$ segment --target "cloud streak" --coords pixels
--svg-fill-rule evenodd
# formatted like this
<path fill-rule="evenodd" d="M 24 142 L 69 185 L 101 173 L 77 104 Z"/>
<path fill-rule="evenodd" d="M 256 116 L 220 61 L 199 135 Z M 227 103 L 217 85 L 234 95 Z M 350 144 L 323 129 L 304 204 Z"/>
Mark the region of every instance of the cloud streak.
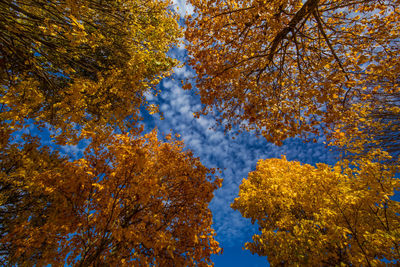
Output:
<path fill-rule="evenodd" d="M 253 133 L 243 132 L 236 136 L 234 132 L 225 135 L 222 128 L 211 129 L 215 124 L 215 119 L 210 116 L 203 116 L 198 119 L 194 118 L 193 113 L 201 108 L 199 96 L 192 91 L 183 90 L 181 86 L 181 80 L 196 75 L 187 67 L 176 69 L 174 76 L 170 79 L 166 79 L 161 83 L 161 97 L 150 101 L 160 105 L 160 110 L 164 115 L 165 120 L 160 120 L 156 117 L 150 118 L 151 122 L 147 121 L 147 125 L 156 125 L 159 130 L 165 134 L 171 132 L 180 134 L 187 148 L 192 150 L 207 167 L 217 167 L 222 170 L 223 186 L 216 193 L 211 205 L 217 237 L 224 247 L 228 247 L 244 243 L 257 229 L 246 219 L 242 218 L 239 212 L 235 212 L 230 208 L 230 204 L 238 194 L 239 186 L 243 178 L 247 177 L 248 173 L 254 169 L 259 159 L 280 157 L 284 154 L 290 160 L 296 160 L 305 163 L 314 164 L 318 162 L 335 163 L 335 154 L 330 152 L 322 143 L 322 139 L 317 143 L 304 143 L 298 139 L 292 139 L 285 141 L 281 147 L 268 143 L 265 139 L 256 137 Z M 184 58 L 184 50 L 181 50 L 179 57 Z M 148 126 L 146 131 L 152 130 Z"/>

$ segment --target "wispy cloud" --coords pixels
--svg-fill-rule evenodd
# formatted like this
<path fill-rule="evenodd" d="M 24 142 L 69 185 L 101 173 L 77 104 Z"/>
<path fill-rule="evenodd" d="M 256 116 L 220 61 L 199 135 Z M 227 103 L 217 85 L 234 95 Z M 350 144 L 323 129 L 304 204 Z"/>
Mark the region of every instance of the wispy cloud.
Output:
<path fill-rule="evenodd" d="M 195 119 L 192 113 L 199 110 L 201 106 L 199 96 L 192 91 L 186 91 L 181 88 L 181 80 L 194 76 L 193 70 L 185 66 L 184 68 L 177 68 L 172 79 L 164 80 L 161 85 L 162 93 L 158 99 L 152 99 L 153 103 L 158 103 L 165 119 L 160 121 L 156 116 L 147 121 L 148 130 L 155 125 L 162 133 L 179 133 L 184 141 L 187 148 L 192 150 L 196 156 L 200 157 L 203 164 L 209 167 L 217 167 L 222 169 L 223 187 L 216 191 L 215 196 L 211 204 L 211 208 L 213 212 L 214 226 L 217 232 L 217 239 L 226 247 L 242 244 L 257 230 L 251 225 L 249 220 L 242 218 L 239 212 L 235 212 L 230 208 L 230 204 L 238 194 L 239 186 L 250 171 L 254 170 L 258 160 L 268 158 L 280 157 L 284 154 L 290 160 L 295 160 L 311 164 L 319 162 L 334 163 L 335 159 L 333 154 L 322 144 L 322 139 L 315 143 L 304 143 L 298 139 L 292 139 L 285 141 L 283 145 L 279 147 L 267 142 L 262 138 L 257 138 L 254 134 L 245 132 L 238 135 L 233 139 L 234 133 L 229 133 L 225 135 L 222 128 L 210 129 L 215 123 L 215 119 L 210 116 L 205 116 Z M 186 51 L 180 49 L 181 55 L 175 54 L 183 60 Z"/>
<path fill-rule="evenodd" d="M 252 225 L 249 220 L 242 217 L 240 213 L 231 209 L 230 205 L 237 196 L 242 179 L 247 177 L 248 173 L 254 170 L 258 160 L 263 159 L 280 157 L 284 154 L 290 160 L 295 160 L 303 163 L 314 164 L 318 162 L 323 162 L 331 164 L 335 162 L 335 154 L 330 152 L 323 143 L 324 139 L 318 139 L 318 143 L 304 143 L 298 139 L 292 139 L 285 141 L 281 147 L 276 146 L 261 138 L 257 138 L 254 134 L 245 132 L 232 139 L 233 133 L 224 134 L 223 128 L 209 129 L 216 124 L 212 116 L 205 116 L 195 119 L 192 113 L 201 109 L 200 97 L 192 91 L 182 90 L 181 81 L 195 76 L 194 72 L 187 66 L 182 67 L 174 69 L 175 73 L 171 79 L 165 79 L 160 86 L 162 92 L 159 98 L 149 97 L 149 101 L 160 105 L 160 110 L 163 114 L 165 119 L 161 121 L 158 116 L 148 117 L 146 122 L 148 132 L 155 126 L 163 133 L 179 133 L 184 141 L 187 148 L 192 150 L 207 167 L 217 167 L 221 169 L 224 180 L 222 187 L 216 191 L 210 206 L 213 213 L 214 227 L 217 233 L 217 238 L 224 247 L 238 246 L 249 240 L 251 236 L 258 230 Z M 187 5 L 186 0 L 173 0 L 174 4 L 181 17 L 193 14 L 193 7 Z M 185 63 L 187 54 L 184 47 L 178 47 L 169 52 L 171 56 Z"/>
<path fill-rule="evenodd" d="M 193 14 L 193 10 L 194 11 L 192 6 L 186 3 L 186 0 L 173 0 L 173 2 L 175 9 L 181 16 L 182 17 L 186 15 L 190 15 Z"/>

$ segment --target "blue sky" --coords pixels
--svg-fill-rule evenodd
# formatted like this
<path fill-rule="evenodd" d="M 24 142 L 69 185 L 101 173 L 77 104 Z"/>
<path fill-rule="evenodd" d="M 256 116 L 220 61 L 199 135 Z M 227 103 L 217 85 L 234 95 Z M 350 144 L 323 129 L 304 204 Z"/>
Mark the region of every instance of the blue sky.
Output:
<path fill-rule="evenodd" d="M 336 154 L 331 152 L 325 147 L 323 138 L 319 138 L 317 143 L 304 143 L 299 139 L 291 139 L 286 141 L 279 147 L 267 142 L 262 138 L 258 138 L 252 133 L 243 132 L 238 135 L 234 131 L 225 135 L 223 128 L 209 129 L 216 124 L 212 116 L 203 116 L 198 119 L 194 118 L 193 113 L 201 108 L 200 98 L 196 93 L 195 85 L 191 91 L 183 90 L 181 80 L 194 77 L 195 73 L 187 65 L 180 68 L 176 68 L 173 76 L 162 81 L 159 87 L 161 93 L 156 97 L 149 94 L 147 98 L 148 102 L 158 104 L 164 117 L 163 121 L 157 114 L 151 116 L 143 112 L 145 131 L 148 132 L 157 127 L 161 136 L 170 132 L 180 134 L 187 148 L 193 151 L 194 155 L 198 157 L 204 165 L 211 168 L 216 167 L 222 170 L 221 176 L 224 180 L 221 188 L 215 192 L 215 196 L 210 205 L 213 214 L 214 228 L 217 234 L 217 239 L 225 252 L 221 255 L 214 256 L 213 260 L 216 267 L 228 266 L 232 267 L 239 266 L 255 267 L 268 265 L 267 258 L 253 255 L 248 251 L 242 249 L 245 242 L 251 240 L 251 236 L 257 232 L 257 226 L 252 225 L 249 220 L 242 217 L 240 213 L 231 209 L 230 205 L 238 194 L 239 186 L 248 173 L 254 170 L 258 160 L 262 159 L 286 156 L 288 160 L 295 160 L 305 163 L 314 164 L 318 162 L 322 162 L 330 164 L 334 164 Z M 86 144 L 83 142 L 75 146 L 60 147 L 61 153 L 75 154 L 75 158 L 81 157 Z M 192 8 L 186 5 L 184 0 L 174 0 L 182 17 L 185 13 L 192 14 Z M 171 51 L 171 55 L 182 62 L 186 62 L 186 52 L 183 46 Z M 46 143 L 48 133 L 44 132 L 41 135 Z"/>
<path fill-rule="evenodd" d="M 159 105 L 160 109 L 164 116 L 164 120 L 160 120 L 158 115 L 150 117 L 143 113 L 145 118 L 144 122 L 146 131 L 150 131 L 156 126 L 161 133 L 166 134 L 170 132 L 180 134 L 187 148 L 192 150 L 196 156 L 200 158 L 201 162 L 208 167 L 217 167 L 223 170 L 222 175 L 224 181 L 222 187 L 215 192 L 215 196 L 210 205 L 213 214 L 214 228 L 217 233 L 217 238 L 224 250 L 224 254 L 213 257 L 215 266 L 264 266 L 268 265 L 266 257 L 260 257 L 242 249 L 244 243 L 251 240 L 251 236 L 257 232 L 257 227 L 252 225 L 248 219 L 244 219 L 240 213 L 231 209 L 230 205 L 237 196 L 242 179 L 247 177 L 248 172 L 254 170 L 258 159 L 280 157 L 285 154 L 288 160 L 295 160 L 305 163 L 314 164 L 318 162 L 333 164 L 337 155 L 324 146 L 324 138 L 319 138 L 317 143 L 304 143 L 298 139 L 292 139 L 285 141 L 283 145 L 279 147 L 267 142 L 262 138 L 258 138 L 252 133 L 242 133 L 238 135 L 234 132 L 225 135 L 222 128 L 210 129 L 215 123 L 214 117 L 206 116 L 195 119 L 192 113 L 199 110 L 201 106 L 200 100 L 195 90 L 188 91 L 181 88 L 181 80 L 196 76 L 189 66 L 175 69 L 175 74 L 170 78 L 164 79 L 160 85 L 161 94 L 156 97 L 148 95 L 148 101 Z M 179 12 L 182 16 L 186 13 L 192 14 L 192 8 L 185 5 L 185 0 L 174 0 Z M 182 47 L 172 50 L 171 55 L 185 63 L 186 55 L 186 50 Z"/>
<path fill-rule="evenodd" d="M 242 218 L 240 213 L 231 209 L 230 205 L 237 196 L 242 179 L 247 177 L 248 172 L 254 170 L 258 159 L 280 157 L 284 154 L 290 160 L 295 160 L 311 164 L 322 162 L 334 164 L 336 155 L 328 150 L 323 143 L 324 139 L 320 138 L 318 143 L 305 143 L 297 138 L 285 141 L 283 145 L 279 147 L 267 142 L 262 138 L 258 138 L 252 133 L 245 132 L 236 136 L 235 132 L 224 134 L 223 128 L 209 129 L 215 124 L 215 120 L 211 116 L 195 119 L 192 114 L 200 108 L 200 99 L 194 92 L 181 89 L 181 80 L 188 77 L 193 77 L 194 73 L 188 66 L 176 69 L 175 74 L 171 78 L 163 80 L 160 86 L 161 94 L 156 97 L 149 96 L 148 101 L 159 105 L 165 119 L 160 120 L 158 115 L 150 117 L 144 114 L 145 131 L 150 131 L 156 126 L 161 134 L 178 133 L 184 141 L 187 149 L 193 150 L 195 156 L 199 157 L 202 163 L 208 167 L 216 167 L 222 169 L 223 186 L 215 192 L 215 196 L 211 203 L 210 207 L 213 213 L 214 228 L 217 233 L 217 238 L 224 250 L 224 254 L 214 257 L 215 266 L 263 266 L 267 264 L 266 259 L 242 250 L 243 244 L 251 239 L 252 235 L 257 231 L 257 227 L 251 225 L 250 220 Z M 185 53 L 184 49 L 175 49 L 174 54 L 184 60 Z"/>

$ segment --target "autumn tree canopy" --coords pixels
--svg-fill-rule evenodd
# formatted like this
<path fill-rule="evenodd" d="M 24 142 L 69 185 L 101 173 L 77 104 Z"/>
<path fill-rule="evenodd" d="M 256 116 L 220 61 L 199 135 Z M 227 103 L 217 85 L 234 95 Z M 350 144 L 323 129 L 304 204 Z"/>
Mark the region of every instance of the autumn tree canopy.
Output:
<path fill-rule="evenodd" d="M 383 1 L 367 0 L 358 1 L 340 0 L 292 0 L 254 1 L 189 0 L 194 7 L 195 16 L 189 19 L 186 34 L 191 64 L 197 72 L 196 84 L 204 105 L 203 114 L 214 110 L 219 117 L 219 121 L 229 129 L 234 125 L 238 125 L 247 130 L 257 129 L 268 141 L 279 143 L 288 137 L 301 136 L 306 138 L 315 134 L 330 133 L 345 119 L 351 119 L 355 122 L 366 115 L 359 112 L 367 107 L 367 114 L 376 109 L 374 103 L 368 100 L 379 95 L 397 95 L 399 91 L 400 48 L 399 44 L 400 2 L 396 0 Z M 395 102 L 394 112 L 398 114 L 399 104 Z"/>
<path fill-rule="evenodd" d="M 381 149 L 387 152 L 392 156 L 388 161 L 396 162 L 399 160 L 400 152 L 400 120 L 399 93 L 376 93 L 374 97 L 371 97 L 365 105 L 358 104 L 355 110 L 359 111 L 354 116 L 346 118 L 337 126 L 335 131 L 332 135 L 333 139 L 332 144 L 339 148 L 345 158 L 356 158 L 363 157 L 373 151 Z"/>
<path fill-rule="evenodd" d="M 253 242 L 245 243 L 245 248 L 267 258 L 271 265 L 298 265 L 315 266 L 350 265 L 374 266 L 388 262 L 399 263 L 400 203 L 392 199 L 395 191 L 400 189 L 399 180 L 394 176 L 398 172 L 399 94 L 400 47 L 399 43 L 400 1 L 342 1 L 320 0 L 249 1 L 189 0 L 195 8 L 195 15 L 189 20 L 186 34 L 191 64 L 197 72 L 196 84 L 204 106 L 199 114 L 215 113 L 228 131 L 235 124 L 246 130 L 255 130 L 269 141 L 279 144 L 287 138 L 299 136 L 305 139 L 323 134 L 354 159 L 340 161 L 333 167 L 320 163 L 315 167 L 281 159 L 260 160 L 255 171 L 250 173 L 240 187 L 239 196 L 231 207 L 259 225 L 260 233 L 253 236 Z"/>
<path fill-rule="evenodd" d="M 1 152 L 0 195 L 0 217 L 1 221 L 0 258 L 3 264 L 33 265 L 40 266 L 51 264 L 59 265 L 64 263 L 80 266 L 206 266 L 211 263 L 210 255 L 219 252 L 220 248 L 214 238 L 210 211 L 208 205 L 213 196 L 213 191 L 220 186 L 220 180 L 213 178 L 214 171 L 205 167 L 188 151 L 183 151 L 183 143 L 167 136 L 168 142 L 162 142 L 157 139 L 157 133 L 154 131 L 142 137 L 127 134 L 113 135 L 85 132 L 93 140 L 85 151 L 85 157 L 75 161 L 69 161 L 44 148 L 40 148 L 34 139 L 19 150 L 15 144 L 5 148 Z"/>
<path fill-rule="evenodd" d="M 139 107 L 144 103 L 144 93 L 152 91 L 161 78 L 166 76 L 178 62 L 167 55 L 168 50 L 178 43 L 178 39 L 181 35 L 177 20 L 177 15 L 171 10 L 169 1 L 153 0 L 106 1 L 94 0 L 85 1 L 77 0 L 66 1 L 44 0 L 6 0 L 0 2 L 0 78 L 1 88 L 2 120 L 11 120 L 19 122 L 30 119 L 40 122 L 45 122 L 61 130 L 63 135 L 68 136 L 77 124 L 89 128 L 104 124 L 113 124 L 120 126 L 127 123 L 129 116 L 131 124 L 136 120 Z"/>
<path fill-rule="evenodd" d="M 208 206 L 221 181 L 214 176 L 214 170 L 204 167 L 199 160 L 183 147 L 183 143 L 167 135 L 165 143 L 158 140 L 156 130 L 142 137 L 142 127 L 136 127 L 140 107 L 146 105 L 144 93 L 156 93 L 155 87 L 163 77 L 167 77 L 178 62 L 166 54 L 181 36 L 177 13 L 173 12 L 169 1 L 155 0 L 130 0 L 126 1 L 76 0 L 59 1 L 53 0 L 0 0 L 0 264 L 24 266 L 70 265 L 79 266 L 212 266 L 210 256 L 221 251 L 212 228 L 212 216 Z M 88 144 L 81 159 L 58 153 L 59 145 L 76 144 L 83 138 Z M 42 127 L 51 130 L 50 146 L 43 146 L 43 140 L 35 136 Z"/>
<path fill-rule="evenodd" d="M 177 16 L 168 0 L 62 0 L 0 0 L 0 264 L 5 265 L 38 266 L 53 265 L 98 266 L 212 266 L 210 255 L 221 252 L 212 227 L 212 217 L 208 206 L 221 180 L 183 147 L 183 143 L 169 136 L 160 142 L 155 131 L 142 136 L 142 128 L 136 127 L 141 107 L 156 110 L 144 100 L 147 93 L 157 93 L 155 87 L 179 63 L 166 53 L 182 38 Z M 371 266 L 400 259 L 400 204 L 392 199 L 395 190 L 400 190 L 399 180 L 395 178 L 399 164 L 387 152 L 398 153 L 400 132 L 399 78 L 400 66 L 400 0 L 249 0 L 188 0 L 194 7 L 195 16 L 188 18 L 186 32 L 189 63 L 197 72 L 196 83 L 204 108 L 198 114 L 214 113 L 228 131 L 236 124 L 246 130 L 254 130 L 278 145 L 287 138 L 297 136 L 307 139 L 324 133 L 337 145 L 350 154 L 362 156 L 340 161 L 333 167 L 321 163 L 315 167 L 281 159 L 262 160 L 241 186 L 239 196 L 231 206 L 259 224 L 261 233 L 244 246 L 252 252 L 267 257 L 272 265 L 356 265 Z M 82 158 L 76 159 L 56 151 L 62 145 L 77 145 L 82 138 L 88 143 Z M 50 146 L 43 146 L 42 141 L 29 131 L 45 128 L 51 131 Z"/>
<path fill-rule="evenodd" d="M 271 265 L 284 266 L 300 264 L 306 266 L 375 266 L 389 262 L 394 262 L 400 260 L 400 219 L 399 214 L 400 202 L 391 199 L 395 191 L 400 189 L 400 180 L 394 177 L 398 169 L 375 162 L 383 155 L 375 154 L 375 160 L 360 160 L 352 163 L 342 162 L 333 167 L 318 163 L 316 168 L 310 165 L 287 161 L 286 158 L 259 160 L 256 171 L 251 172 L 240 187 L 239 197 L 235 199 L 231 207 L 239 211 L 243 216 L 257 222 L 261 233 L 253 236 L 253 241 L 244 245 L 252 252 L 267 257 Z"/>

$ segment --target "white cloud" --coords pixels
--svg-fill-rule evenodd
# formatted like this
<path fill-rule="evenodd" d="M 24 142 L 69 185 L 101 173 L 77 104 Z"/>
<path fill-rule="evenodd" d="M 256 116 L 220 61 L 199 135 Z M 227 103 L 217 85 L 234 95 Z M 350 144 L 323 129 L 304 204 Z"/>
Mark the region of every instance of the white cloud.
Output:
<path fill-rule="evenodd" d="M 186 79 L 190 77 L 193 77 L 193 74 L 191 70 L 185 65 L 181 67 L 175 67 L 174 69 L 174 73 L 178 79 Z"/>
<path fill-rule="evenodd" d="M 204 117 L 200 117 L 200 118 L 196 120 L 197 124 L 201 126 L 202 130 L 205 131 L 210 134 L 212 132 L 210 131 L 206 131 L 216 122 L 214 122 L 210 119 Z"/>
<path fill-rule="evenodd" d="M 211 144 L 215 144 L 220 142 L 223 141 L 224 137 L 224 134 L 222 132 L 218 131 L 208 130 L 207 133 L 208 137 L 209 135 L 209 140 Z"/>
<path fill-rule="evenodd" d="M 189 15 L 193 14 L 194 8 L 186 2 L 186 0 L 173 0 L 174 5 L 175 9 L 180 15 L 182 17 L 186 16 L 184 15 Z"/>
<path fill-rule="evenodd" d="M 153 94 L 150 92 L 148 91 L 144 93 L 145 98 L 147 101 L 151 101 L 155 100 L 155 98 Z"/>
<path fill-rule="evenodd" d="M 248 220 L 241 217 L 240 213 L 232 210 L 229 206 L 237 195 L 242 179 L 247 177 L 248 173 L 255 169 L 258 159 L 287 156 L 288 160 L 295 160 L 312 164 L 318 162 L 334 163 L 334 157 L 321 143 L 304 143 L 298 139 L 291 139 L 284 142 L 283 146 L 279 147 L 267 142 L 262 138 L 257 138 L 254 134 L 245 132 L 238 135 L 234 140 L 230 137 L 235 134 L 225 135 L 222 128 L 209 130 L 215 123 L 215 119 L 211 116 L 203 116 L 198 119 L 194 119 L 192 114 L 201 108 L 199 96 L 192 91 L 183 90 L 179 78 L 193 76 L 192 70 L 185 68 L 177 69 L 173 79 L 164 80 L 161 87 L 162 91 L 159 101 L 161 111 L 164 113 L 165 120 L 154 120 L 160 132 L 168 133 L 171 129 L 173 133 L 179 133 L 184 141 L 187 148 L 192 150 L 196 156 L 200 157 L 203 164 L 209 167 L 217 167 L 223 170 L 222 177 L 224 179 L 223 186 L 215 192 L 215 197 L 211 203 L 210 207 L 213 213 L 214 227 L 217 232 L 217 238 L 223 246 L 231 246 L 244 243 L 249 237 L 249 233 L 253 233 L 257 230 Z M 180 55 L 184 59 L 184 54 Z"/>

